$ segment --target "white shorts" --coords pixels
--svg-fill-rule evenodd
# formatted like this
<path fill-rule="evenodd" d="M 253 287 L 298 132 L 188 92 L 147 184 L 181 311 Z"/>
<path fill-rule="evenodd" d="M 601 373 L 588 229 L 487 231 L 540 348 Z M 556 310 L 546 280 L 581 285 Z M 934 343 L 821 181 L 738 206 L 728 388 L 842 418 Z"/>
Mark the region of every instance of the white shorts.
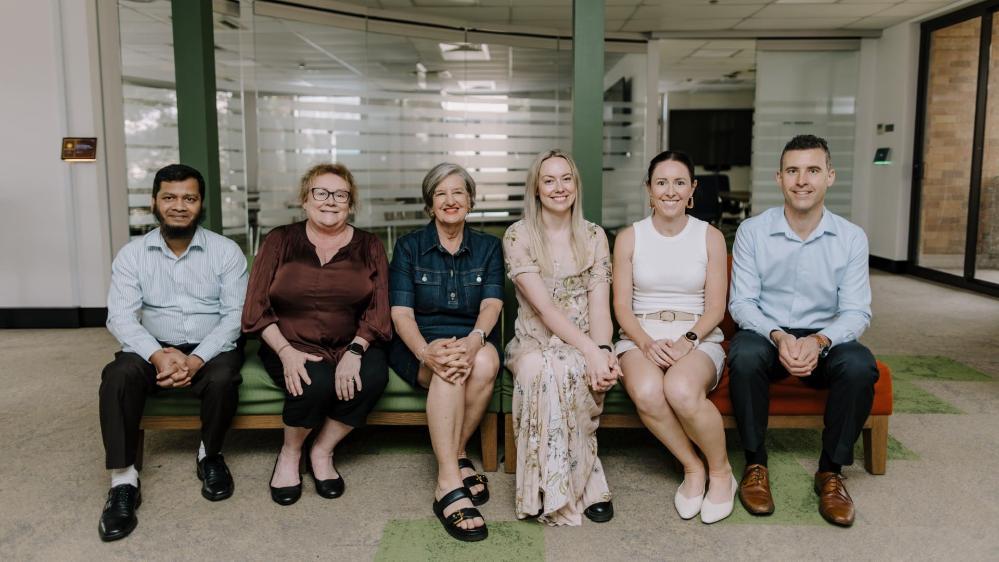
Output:
<path fill-rule="evenodd" d="M 666 321 L 638 318 L 640 325 L 649 336 L 656 340 L 665 339 L 674 340 L 681 337 L 693 327 L 696 321 Z M 699 343 L 695 351 L 700 351 L 707 355 L 715 365 L 716 373 L 715 382 L 712 389 L 716 386 L 720 380 L 725 361 L 725 353 L 720 343 L 724 337 L 720 329 L 716 329 Z M 615 354 L 619 356 L 632 349 L 636 349 L 637 345 L 621 331 L 621 339 L 615 344 Z"/>

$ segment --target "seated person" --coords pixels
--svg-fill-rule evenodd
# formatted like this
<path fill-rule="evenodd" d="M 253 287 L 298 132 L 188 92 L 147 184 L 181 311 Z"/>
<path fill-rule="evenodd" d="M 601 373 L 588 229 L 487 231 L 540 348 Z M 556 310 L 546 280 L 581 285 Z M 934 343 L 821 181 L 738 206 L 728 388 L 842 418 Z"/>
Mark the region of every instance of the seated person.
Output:
<path fill-rule="evenodd" d="M 281 505 L 291 505 L 300 498 L 302 487 L 299 466 L 304 440 L 312 433 L 316 434 L 308 456 L 317 494 L 327 499 L 337 498 L 345 492 L 345 482 L 333 465 L 333 449 L 354 428 L 363 426 L 387 383 L 388 369 L 384 351 L 380 346 L 392 337 L 388 301 L 388 262 L 381 242 L 375 235 L 350 225 L 347 220 L 357 205 L 357 189 L 351 172 L 341 164 L 318 164 L 307 171 L 301 179 L 298 199 L 305 211 L 306 220 L 276 228 L 267 235 L 258 252 L 252 268 L 242 322 L 244 333 L 261 335 L 262 343 L 258 356 L 275 383 L 287 391 L 283 411 L 284 443 L 277 457 L 270 480 L 271 500 Z"/>
<path fill-rule="evenodd" d="M 503 305 L 503 265 L 500 239 L 470 228 L 465 220 L 475 201 L 475 181 L 463 167 L 443 162 L 429 171 L 423 181 L 422 192 L 426 210 L 433 219 L 424 227 L 399 238 L 393 253 L 390 277 L 390 305 L 396 334 L 388 359 L 395 372 L 416 388 L 428 390 L 427 415 L 431 439 L 438 464 L 434 509 L 448 533 L 459 540 L 474 541 L 486 538 L 487 530 L 479 512 L 471 506 L 483 505 L 489 497 L 485 475 L 477 474 L 465 451 L 467 443 L 479 425 L 493 392 L 495 379 L 500 368 L 498 319 Z"/>
<path fill-rule="evenodd" d="M 645 181 L 653 214 L 621 232 L 616 239 L 614 258 L 614 304 L 622 335 L 616 350 L 620 355 L 624 385 L 644 424 L 671 452 L 683 466 L 685 476 L 674 497 L 674 507 L 684 520 L 699 515 L 703 523 L 715 523 L 731 514 L 737 485 L 728 462 L 722 416 L 706 394 L 718 384 L 724 364 L 723 335 L 717 326 L 724 316 L 726 289 L 726 247 L 722 232 L 707 223 L 685 213 L 691 207 L 697 183 L 693 178 L 693 164 L 684 153 L 667 151 L 653 158 Z M 707 471 L 695 448 L 695 444 L 706 457 Z"/>
<path fill-rule="evenodd" d="M 506 348 L 507 364 L 514 376 L 513 422 L 517 451 L 515 514 L 519 519 L 534 518 L 548 525 L 580 525 L 584 515 L 594 522 L 608 522 L 613 516 L 611 496 L 597 451 L 597 431 L 605 394 L 621 374 L 611 346 L 612 326 L 609 304 L 611 268 L 607 237 L 600 227 L 583 219 L 579 173 L 572 159 L 562 151 L 553 150 L 540 154 L 529 169 L 526 186 L 524 218 L 507 228 L 503 241 L 507 271 L 516 286 L 519 306 L 515 326 L 515 337 Z"/>
<path fill-rule="evenodd" d="M 160 169 L 154 177 L 151 208 L 160 226 L 122 248 L 113 262 L 109 293 L 107 327 L 123 347 L 104 369 L 99 394 L 101 428 L 112 485 L 99 525 L 99 537 L 107 542 L 128 536 L 137 525 L 136 511 L 141 501 L 139 476 L 135 467 L 139 430 L 146 397 L 162 389 L 190 388 L 201 401 L 201 442 L 197 457 L 196 474 L 203 481 L 201 494 L 213 502 L 231 497 L 235 485 L 221 452 L 225 435 L 237 408 L 243 356 L 237 342 L 247 279 L 245 257 L 235 242 L 199 226 L 204 210 L 205 180 L 197 170 L 176 163 Z"/>
<path fill-rule="evenodd" d="M 775 178 L 784 196 L 784 206 L 770 209 L 740 224 L 734 245 L 730 312 L 741 329 L 734 335 L 729 353 L 730 395 L 747 462 L 738 495 L 751 514 L 766 515 L 775 511 L 769 485 L 765 440 L 768 418 L 769 383 L 793 375 L 810 387 L 828 389 L 819 466 L 814 478 L 814 489 L 820 497 L 819 512 L 829 522 L 844 527 L 854 523 L 854 505 L 841 476 L 841 466 L 852 464 L 855 443 L 870 412 L 879 374 L 873 354 L 857 340 L 871 320 L 867 237 L 862 229 L 824 208 L 824 197 L 836 178 L 826 140 L 810 135 L 798 135 L 785 144 Z"/>

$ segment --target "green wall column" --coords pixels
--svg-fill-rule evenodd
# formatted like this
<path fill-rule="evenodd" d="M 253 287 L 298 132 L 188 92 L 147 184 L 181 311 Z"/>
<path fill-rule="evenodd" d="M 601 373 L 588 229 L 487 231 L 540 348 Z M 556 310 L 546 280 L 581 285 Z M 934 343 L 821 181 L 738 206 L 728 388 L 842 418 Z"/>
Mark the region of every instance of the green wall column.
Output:
<path fill-rule="evenodd" d="M 203 174 L 206 182 L 206 215 L 203 226 L 218 233 L 222 231 L 219 149 L 216 104 L 216 90 L 212 6 L 212 0 L 172 0 L 172 23 L 180 155 L 181 162 L 197 169 Z"/>
<path fill-rule="evenodd" d="M 584 191 L 583 198 L 585 218 L 598 224 L 602 223 L 602 207 L 603 203 L 602 188 L 604 57 L 604 0 L 573 0 L 573 74 L 572 97 L 572 151 L 579 170 Z"/>

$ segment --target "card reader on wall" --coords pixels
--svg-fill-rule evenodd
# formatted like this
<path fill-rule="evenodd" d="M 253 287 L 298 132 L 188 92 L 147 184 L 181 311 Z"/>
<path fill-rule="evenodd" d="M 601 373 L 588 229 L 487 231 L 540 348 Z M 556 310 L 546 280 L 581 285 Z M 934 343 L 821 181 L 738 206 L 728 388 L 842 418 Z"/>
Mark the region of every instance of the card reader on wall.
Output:
<path fill-rule="evenodd" d="M 885 147 L 883 148 L 877 148 L 875 154 L 873 163 L 876 165 L 889 165 L 892 163 L 890 157 L 890 148 Z"/>

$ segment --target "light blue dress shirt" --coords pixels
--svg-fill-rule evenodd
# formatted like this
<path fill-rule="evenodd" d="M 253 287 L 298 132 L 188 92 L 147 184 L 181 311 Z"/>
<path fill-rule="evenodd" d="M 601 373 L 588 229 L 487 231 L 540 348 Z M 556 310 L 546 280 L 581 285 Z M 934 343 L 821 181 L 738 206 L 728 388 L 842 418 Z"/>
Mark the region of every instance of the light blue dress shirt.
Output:
<path fill-rule="evenodd" d="M 247 283 L 247 267 L 245 257 L 237 244 L 225 237 L 199 227 L 189 246 L 181 256 L 175 256 L 162 237 L 158 228 L 129 243 L 119 251 L 113 263 L 111 283 L 108 294 L 108 310 L 107 329 L 122 343 L 123 351 L 136 353 L 148 361 L 155 352 L 161 349 L 160 341 L 171 345 L 198 344 L 192 353 L 207 362 L 220 353 L 234 349 L 240 333 L 240 323 Z"/>
<path fill-rule="evenodd" d="M 858 339 L 869 325 L 871 316 L 871 293 L 869 279 L 869 253 L 867 236 L 861 228 L 824 208 L 821 221 L 805 241 L 790 228 L 781 206 L 744 221 L 738 229 L 733 250 L 733 265 L 729 307 L 731 315 L 741 328 L 751 330 L 768 339 L 771 331 L 783 328 L 815 329 L 830 339 L 833 346 Z"/>

